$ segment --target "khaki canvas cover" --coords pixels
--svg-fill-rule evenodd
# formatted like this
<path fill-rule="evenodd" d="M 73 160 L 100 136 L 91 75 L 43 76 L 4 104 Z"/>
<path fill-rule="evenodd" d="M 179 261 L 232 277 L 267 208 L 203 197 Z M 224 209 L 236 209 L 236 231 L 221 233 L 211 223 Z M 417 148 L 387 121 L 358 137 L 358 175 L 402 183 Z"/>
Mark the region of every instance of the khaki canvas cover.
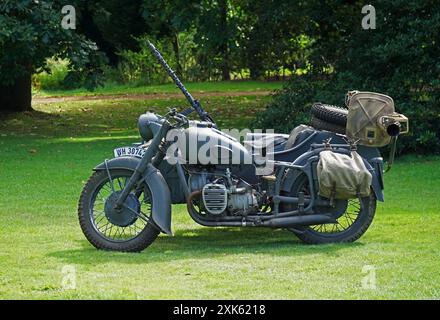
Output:
<path fill-rule="evenodd" d="M 366 167 L 361 157 L 357 152 L 353 151 L 350 156 L 345 154 L 336 153 L 329 150 L 325 150 L 320 153 L 320 159 L 318 163 L 317 169 L 319 188 L 319 194 L 324 197 L 338 199 L 346 199 L 355 198 L 359 196 L 364 197 L 369 195 L 372 176 Z"/>
<path fill-rule="evenodd" d="M 358 144 L 379 147 L 384 146 L 390 143 L 391 138 L 383 128 L 379 124 L 381 117 L 395 114 L 394 102 L 392 98 L 386 95 L 370 92 L 364 92 L 352 91 L 347 94 L 347 105 L 349 110 L 347 118 L 346 134 L 348 138 L 358 142 Z"/>

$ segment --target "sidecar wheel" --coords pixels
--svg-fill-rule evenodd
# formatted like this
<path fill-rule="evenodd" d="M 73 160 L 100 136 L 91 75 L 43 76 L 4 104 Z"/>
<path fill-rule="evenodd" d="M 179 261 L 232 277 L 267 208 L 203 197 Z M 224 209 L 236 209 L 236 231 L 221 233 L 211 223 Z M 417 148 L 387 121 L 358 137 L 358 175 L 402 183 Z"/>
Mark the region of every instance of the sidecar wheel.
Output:
<path fill-rule="evenodd" d="M 151 216 L 151 197 L 149 189 L 147 185 L 132 191 L 126 201 L 126 205 L 130 208 L 117 215 L 108 209 L 108 203 L 112 201 L 123 188 L 133 172 L 127 170 L 111 170 L 110 174 L 112 178 L 114 191 L 112 190 L 110 180 L 106 171 L 99 171 L 94 173 L 89 179 L 85 185 L 80 197 L 78 211 L 79 220 L 82 231 L 89 242 L 98 249 L 127 252 L 140 252 L 154 242 L 160 232 L 158 228 L 152 223 L 150 223 L 149 216 Z M 134 215 L 135 210 L 143 215 Z"/>

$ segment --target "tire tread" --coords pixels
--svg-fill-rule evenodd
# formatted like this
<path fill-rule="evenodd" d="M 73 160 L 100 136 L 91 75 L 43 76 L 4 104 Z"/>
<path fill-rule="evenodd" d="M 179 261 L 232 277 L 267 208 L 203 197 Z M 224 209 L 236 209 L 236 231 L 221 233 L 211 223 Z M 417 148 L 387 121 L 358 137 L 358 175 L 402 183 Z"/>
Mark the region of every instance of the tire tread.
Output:
<path fill-rule="evenodd" d="M 321 120 L 334 124 L 345 127 L 347 123 L 348 109 L 332 105 L 325 104 L 321 103 L 316 103 L 311 107 L 311 112 L 313 116 Z"/>

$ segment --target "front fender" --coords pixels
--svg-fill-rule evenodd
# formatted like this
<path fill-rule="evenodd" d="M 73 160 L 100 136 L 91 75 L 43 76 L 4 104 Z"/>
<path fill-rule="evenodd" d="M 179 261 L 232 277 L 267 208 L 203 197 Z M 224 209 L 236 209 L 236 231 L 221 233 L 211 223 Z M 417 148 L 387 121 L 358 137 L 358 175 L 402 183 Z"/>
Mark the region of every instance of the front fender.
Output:
<path fill-rule="evenodd" d="M 152 165 L 150 163 L 142 176 L 143 181 L 145 181 L 150 190 L 152 198 L 152 220 L 165 234 L 172 235 L 171 226 L 171 200 L 170 191 L 166 182 L 159 170 Z M 124 169 L 134 171 L 140 161 L 140 159 L 133 157 L 119 157 L 107 161 L 107 166 L 109 170 L 116 169 Z M 92 169 L 95 171 L 106 170 L 106 162 L 104 162 Z"/>

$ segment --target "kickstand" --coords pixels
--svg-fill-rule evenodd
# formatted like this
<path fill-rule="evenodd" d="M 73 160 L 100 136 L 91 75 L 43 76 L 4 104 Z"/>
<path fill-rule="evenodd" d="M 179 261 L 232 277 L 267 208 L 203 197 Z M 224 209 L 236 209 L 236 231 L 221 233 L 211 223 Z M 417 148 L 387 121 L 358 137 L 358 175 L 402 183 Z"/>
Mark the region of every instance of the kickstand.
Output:
<path fill-rule="evenodd" d="M 391 168 L 394 162 L 395 152 L 396 152 L 397 140 L 397 136 L 392 138 L 392 142 L 390 151 L 389 158 L 387 162 L 387 167 L 385 171 L 385 173 L 389 171 L 390 171 Z"/>

